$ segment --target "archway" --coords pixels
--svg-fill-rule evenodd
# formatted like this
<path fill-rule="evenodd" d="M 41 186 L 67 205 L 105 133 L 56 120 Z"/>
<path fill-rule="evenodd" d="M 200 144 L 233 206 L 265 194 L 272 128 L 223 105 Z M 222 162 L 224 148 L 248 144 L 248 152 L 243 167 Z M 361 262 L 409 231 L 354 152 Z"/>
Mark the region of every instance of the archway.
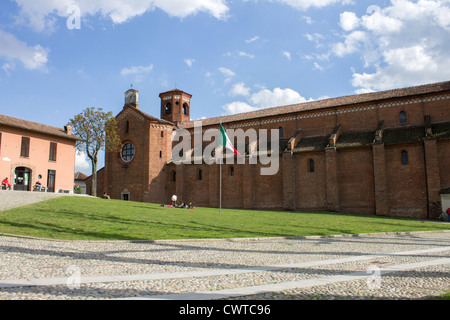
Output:
<path fill-rule="evenodd" d="M 17 167 L 15 170 L 14 186 L 14 190 L 23 191 L 30 191 L 31 179 L 31 171 L 29 168 L 23 167 Z"/>

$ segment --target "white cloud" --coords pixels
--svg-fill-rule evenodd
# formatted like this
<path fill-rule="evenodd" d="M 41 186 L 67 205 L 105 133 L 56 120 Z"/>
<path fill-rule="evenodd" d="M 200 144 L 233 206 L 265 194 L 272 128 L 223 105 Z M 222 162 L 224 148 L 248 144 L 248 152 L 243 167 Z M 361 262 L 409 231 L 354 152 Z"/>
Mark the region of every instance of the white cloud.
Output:
<path fill-rule="evenodd" d="M 165 12 L 170 16 L 175 17 L 182 18 L 202 12 L 209 14 L 218 19 L 225 19 L 229 10 L 225 0 L 117 0 L 113 1 L 109 0 L 99 0 L 95 1 L 89 0 L 15 0 L 21 9 L 20 15 L 17 22 L 28 24 L 37 31 L 50 30 L 54 28 L 55 22 L 57 17 L 68 17 L 71 15 L 66 10 L 71 6 L 78 6 L 83 17 L 96 15 L 98 14 L 104 17 L 111 19 L 113 23 L 118 24 L 126 22 L 135 17 L 142 15 L 146 12 L 155 10 L 157 8 Z"/>
<path fill-rule="evenodd" d="M 312 34 L 308 33 L 306 33 L 305 36 L 309 41 L 316 42 L 316 44 L 320 42 L 320 40 L 326 39 L 325 38 L 322 34 L 316 33 Z"/>
<path fill-rule="evenodd" d="M 9 61 L 13 61 L 18 60 L 23 64 L 25 68 L 32 70 L 39 69 L 45 71 L 48 60 L 48 56 L 49 50 L 44 48 L 39 45 L 34 46 L 30 46 L 26 43 L 16 38 L 13 34 L 0 30 L 0 57 L 2 57 Z M 14 65 L 13 63 L 7 63 L 3 65 L 3 70 L 12 70 Z"/>
<path fill-rule="evenodd" d="M 237 101 L 224 105 L 223 108 L 227 114 L 235 114 L 239 113 L 255 111 L 266 108 L 273 107 L 283 106 L 301 103 L 308 101 L 297 92 L 291 89 L 287 88 L 287 89 L 276 88 L 273 90 L 263 89 L 249 96 L 248 102 Z M 311 101 L 312 99 L 308 100 Z"/>
<path fill-rule="evenodd" d="M 306 23 L 309 24 L 313 24 L 314 22 L 311 17 L 307 16 L 303 16 L 303 21 L 304 19 Z"/>
<path fill-rule="evenodd" d="M 265 89 L 261 90 L 251 96 L 250 101 L 256 106 L 260 108 L 274 107 L 300 103 L 308 101 L 297 92 L 291 89 L 286 89 L 276 88 L 272 91 Z"/>
<path fill-rule="evenodd" d="M 322 71 L 324 68 L 316 62 L 314 62 L 314 68 L 318 70 Z"/>
<path fill-rule="evenodd" d="M 4 63 L 2 67 L 2 68 L 9 76 L 10 72 L 10 71 L 14 71 L 15 69 L 15 64 L 13 63 Z"/>
<path fill-rule="evenodd" d="M 151 72 L 153 68 L 153 65 L 148 65 L 150 66 L 135 66 L 128 68 L 123 68 L 121 71 L 121 75 L 124 76 L 128 75 L 145 74 Z"/>
<path fill-rule="evenodd" d="M 284 55 L 290 62 L 291 60 L 291 53 L 287 51 L 284 51 L 283 53 L 283 57 Z"/>
<path fill-rule="evenodd" d="M 77 153 L 76 151 L 75 170 L 77 172 L 87 172 L 90 168 L 90 161 L 89 161 L 87 156 L 84 152 L 78 151 Z"/>
<path fill-rule="evenodd" d="M 363 16 L 362 20 L 362 24 L 364 25 L 367 30 L 372 31 L 376 33 L 387 34 L 385 33 L 399 32 L 403 26 L 403 22 L 393 17 L 387 16 L 381 12 L 376 12 L 371 15 Z"/>
<path fill-rule="evenodd" d="M 275 0 L 278 2 L 286 4 L 300 10 L 306 10 L 312 7 L 317 8 L 322 8 L 330 5 L 339 4 L 345 5 L 354 3 L 354 1 L 350 0 Z"/>
<path fill-rule="evenodd" d="M 259 39 L 259 36 L 255 36 L 247 40 L 244 41 L 247 43 L 251 43 Z"/>
<path fill-rule="evenodd" d="M 340 57 L 357 52 L 361 49 L 362 44 L 368 40 L 368 36 L 366 32 L 357 30 L 359 31 L 355 31 L 350 34 L 346 36 L 345 40 L 343 43 L 341 42 L 334 45 L 333 50 L 333 51 L 336 55 Z"/>
<path fill-rule="evenodd" d="M 356 15 L 355 13 L 351 12 L 345 12 L 341 14 L 340 19 L 340 25 L 344 31 L 350 31 L 354 29 L 359 26 L 360 22 L 360 20 Z"/>
<path fill-rule="evenodd" d="M 188 58 L 183 61 L 190 67 L 192 67 L 192 66 L 195 61 L 195 59 Z"/>
<path fill-rule="evenodd" d="M 226 83 L 230 82 L 235 75 L 235 71 L 234 73 L 232 70 L 222 67 L 221 66 L 218 70 L 226 77 L 225 82 Z"/>
<path fill-rule="evenodd" d="M 223 108 L 228 115 L 256 111 L 259 109 L 257 108 L 249 105 L 248 103 L 237 101 L 238 102 L 234 102 L 224 105 Z"/>
<path fill-rule="evenodd" d="M 385 62 L 389 65 L 395 65 L 404 70 L 408 72 L 423 72 L 421 71 L 434 72 L 439 71 L 437 63 L 433 59 L 430 53 L 426 52 L 426 48 L 419 45 L 417 45 L 407 48 L 401 48 L 389 50 L 384 53 Z"/>
<path fill-rule="evenodd" d="M 238 83 L 236 83 L 232 88 L 229 93 L 230 96 L 236 96 L 240 95 L 244 96 L 248 96 L 250 95 L 250 91 L 251 89 L 247 87 L 244 86 L 246 85 L 242 82 Z"/>
<path fill-rule="evenodd" d="M 221 67 L 218 69 L 224 76 L 229 77 L 234 77 L 235 75 L 235 74 L 232 70 L 222 67 Z"/>
<path fill-rule="evenodd" d="M 238 54 L 239 54 L 239 56 L 243 57 L 247 57 L 252 59 L 256 57 L 255 56 L 254 54 L 250 54 L 245 52 L 240 51 Z"/>
<path fill-rule="evenodd" d="M 369 10 L 367 14 L 358 18 L 355 13 L 347 12 L 342 14 L 340 24 L 345 33 L 341 42 L 334 44 L 332 53 L 339 57 L 344 57 L 350 54 L 358 54 L 364 62 L 364 70 L 354 70 L 352 84 L 358 93 L 376 91 L 447 80 L 450 79 L 450 59 L 448 55 L 450 47 L 450 0 L 392 0 L 389 6 L 375 10 Z"/>
<path fill-rule="evenodd" d="M 147 66 L 134 66 L 127 68 L 123 68 L 121 71 L 121 75 L 124 76 L 134 76 L 134 81 L 138 83 L 144 80 L 144 75 L 150 73 L 153 69 L 153 65 L 151 64 Z"/>

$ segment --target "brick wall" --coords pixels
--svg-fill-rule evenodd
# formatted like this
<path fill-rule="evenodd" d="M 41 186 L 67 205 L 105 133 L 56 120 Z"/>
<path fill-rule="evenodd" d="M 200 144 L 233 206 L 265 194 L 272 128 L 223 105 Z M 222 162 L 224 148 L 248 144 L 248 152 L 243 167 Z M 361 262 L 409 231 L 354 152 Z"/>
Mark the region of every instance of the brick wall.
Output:
<path fill-rule="evenodd" d="M 299 133 L 296 143 L 320 136 L 331 139 L 328 146 L 313 146 L 297 149 L 288 150 L 280 155 L 280 169 L 275 176 L 260 176 L 261 165 L 224 164 L 222 168 L 222 206 L 226 208 L 267 209 L 276 208 L 281 209 L 318 211 L 325 210 L 358 213 L 434 219 L 441 206 L 439 190 L 450 185 L 450 134 L 425 138 L 425 116 L 429 116 L 431 124 L 450 122 L 450 91 L 425 93 L 422 88 L 351 97 L 308 104 L 303 108 L 293 106 L 260 111 L 254 119 L 247 115 L 238 115 L 223 118 L 225 128 L 258 129 L 283 129 L 283 138 L 288 139 Z M 177 194 L 179 201 L 191 202 L 198 206 L 219 207 L 219 165 L 182 165 L 168 164 L 171 158 L 172 140 L 172 127 L 129 113 L 119 116 L 119 126 L 124 129 L 124 121 L 130 121 L 130 133 L 121 132 L 122 141 L 131 141 L 136 147 L 136 157 L 128 164 L 120 160 L 117 153 L 106 155 L 105 186 L 112 185 L 111 194 L 114 198 L 120 198 L 123 189 L 129 190 L 134 200 L 169 204 L 172 194 Z M 218 120 L 208 119 L 203 122 L 203 130 L 218 128 Z M 408 163 L 402 164 L 402 151 L 407 151 Z M 400 112 L 406 113 L 406 125 L 400 122 Z M 314 171 L 310 172 L 310 160 L 314 161 Z M 375 134 L 380 134 L 380 141 L 375 143 Z M 391 137 L 385 141 L 386 134 L 391 129 Z M 287 114 L 280 112 L 288 109 L 293 111 Z M 212 142 L 203 142 L 203 148 Z M 367 97 L 380 97 L 372 101 Z M 341 144 L 342 139 L 351 139 Z M 399 93 L 405 92 L 402 98 Z M 417 95 L 410 94 L 417 91 Z"/>
<path fill-rule="evenodd" d="M 427 218 L 427 194 L 423 145 L 419 144 L 409 144 L 407 145 L 385 146 L 386 158 L 388 198 L 390 207 L 389 212 L 389 216 L 399 216 L 419 218 Z M 407 151 L 408 155 L 408 165 L 402 165 L 402 151 Z"/>

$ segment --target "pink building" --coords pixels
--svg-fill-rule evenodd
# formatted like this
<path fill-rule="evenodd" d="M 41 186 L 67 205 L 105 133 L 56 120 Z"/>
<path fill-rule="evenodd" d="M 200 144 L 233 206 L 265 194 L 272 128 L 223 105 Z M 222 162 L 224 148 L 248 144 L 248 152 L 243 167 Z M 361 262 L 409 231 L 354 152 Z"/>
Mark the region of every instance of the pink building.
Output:
<path fill-rule="evenodd" d="M 59 128 L 10 117 L 4 115 L 0 115 L 0 182 L 7 177 L 14 190 L 31 191 L 35 189 L 36 182 L 40 182 L 47 192 L 56 192 L 73 193 L 75 163 L 76 141 L 80 139 L 72 134 L 70 126 Z"/>

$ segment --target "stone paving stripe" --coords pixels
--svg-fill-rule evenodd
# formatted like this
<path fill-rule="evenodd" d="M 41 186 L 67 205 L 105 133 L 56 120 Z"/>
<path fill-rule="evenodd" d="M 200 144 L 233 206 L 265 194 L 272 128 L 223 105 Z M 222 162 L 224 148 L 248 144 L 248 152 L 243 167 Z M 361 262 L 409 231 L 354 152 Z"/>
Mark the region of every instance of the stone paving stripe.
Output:
<path fill-rule="evenodd" d="M 79 284 L 137 281 L 164 280 L 168 279 L 195 278 L 217 276 L 238 274 L 256 272 L 263 272 L 287 269 L 304 268 L 318 266 L 360 261 L 377 258 L 393 256 L 416 255 L 446 251 L 450 251 L 450 246 L 427 249 L 381 254 L 363 255 L 359 256 L 336 259 L 321 260 L 317 261 L 269 266 L 250 267 L 246 268 L 228 269 L 218 269 L 203 271 L 180 272 L 172 273 L 139 274 L 131 275 L 80 277 Z M 48 286 L 67 285 L 69 278 L 65 277 L 60 278 L 30 279 L 0 280 L 0 288 L 30 287 L 35 286 Z"/>
<path fill-rule="evenodd" d="M 117 300 L 211 300 L 224 299 L 233 297 L 246 296 L 274 292 L 279 292 L 299 288 L 304 288 L 316 286 L 327 285 L 334 283 L 358 280 L 371 277 L 373 275 L 366 272 L 356 272 L 347 274 L 334 276 L 330 276 L 317 279 L 313 279 L 257 286 L 221 290 L 215 291 L 203 291 L 192 293 L 172 294 L 116 299 Z M 404 271 L 431 266 L 450 264 L 450 258 L 444 258 L 430 261 L 397 265 L 386 268 L 380 268 L 381 275 Z"/>

